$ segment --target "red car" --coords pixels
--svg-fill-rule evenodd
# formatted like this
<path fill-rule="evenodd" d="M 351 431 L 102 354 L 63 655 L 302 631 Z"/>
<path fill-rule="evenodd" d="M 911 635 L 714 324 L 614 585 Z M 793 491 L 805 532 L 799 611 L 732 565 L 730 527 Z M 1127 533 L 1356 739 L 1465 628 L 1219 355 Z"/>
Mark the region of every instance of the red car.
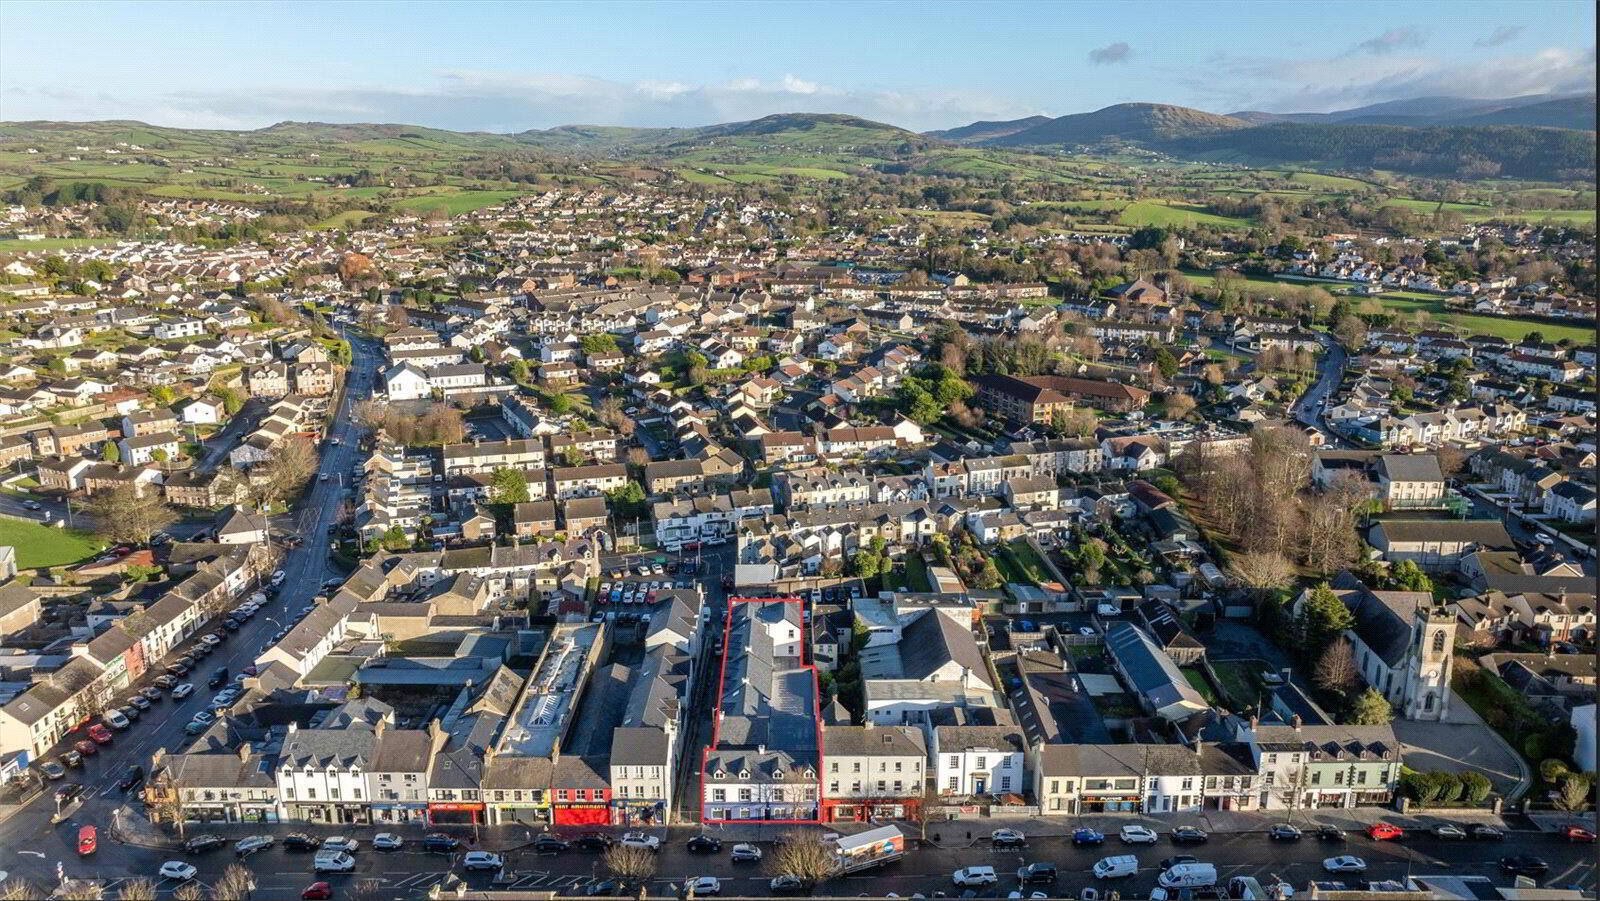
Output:
<path fill-rule="evenodd" d="M 113 736 L 109 729 L 101 723 L 95 723 L 88 727 L 87 733 L 94 743 L 103 745 L 111 742 Z"/>
<path fill-rule="evenodd" d="M 319 881 L 311 884 L 301 893 L 300 898 L 309 901 L 326 901 L 333 897 L 331 883 L 324 881 Z"/>
<path fill-rule="evenodd" d="M 74 748 L 81 756 L 92 756 L 98 753 L 99 747 L 93 741 L 85 740 L 80 740 L 74 744 Z"/>
<path fill-rule="evenodd" d="M 1404 830 L 1400 827 L 1382 821 L 1371 824 L 1367 831 L 1370 838 L 1377 841 L 1392 840 L 1397 840 L 1404 837 Z"/>
<path fill-rule="evenodd" d="M 92 855 L 97 849 L 97 828 L 91 825 L 81 826 L 78 835 L 78 853 L 82 856 Z"/>
<path fill-rule="evenodd" d="M 1580 825 L 1570 824 L 1562 828 L 1562 834 L 1565 839 L 1572 842 L 1595 843 L 1597 838 L 1594 832 Z"/>

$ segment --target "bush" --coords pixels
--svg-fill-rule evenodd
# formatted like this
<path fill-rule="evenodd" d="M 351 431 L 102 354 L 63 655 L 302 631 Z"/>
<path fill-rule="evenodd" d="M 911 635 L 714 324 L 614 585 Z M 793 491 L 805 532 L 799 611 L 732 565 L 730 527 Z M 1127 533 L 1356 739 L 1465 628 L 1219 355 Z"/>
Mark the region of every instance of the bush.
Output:
<path fill-rule="evenodd" d="M 1463 801 L 1470 805 L 1479 805 L 1486 799 L 1490 792 L 1492 787 L 1489 779 L 1480 773 L 1471 771 L 1459 774 L 1463 789 Z"/>
<path fill-rule="evenodd" d="M 1538 772 L 1543 780 L 1552 785 L 1559 783 L 1560 779 L 1571 770 L 1564 761 L 1553 758 L 1542 760 L 1538 766 Z"/>
<path fill-rule="evenodd" d="M 1441 788 L 1437 802 L 1442 805 L 1448 805 L 1455 804 L 1460 798 L 1463 792 L 1463 784 L 1458 774 L 1441 772 L 1437 774 Z"/>

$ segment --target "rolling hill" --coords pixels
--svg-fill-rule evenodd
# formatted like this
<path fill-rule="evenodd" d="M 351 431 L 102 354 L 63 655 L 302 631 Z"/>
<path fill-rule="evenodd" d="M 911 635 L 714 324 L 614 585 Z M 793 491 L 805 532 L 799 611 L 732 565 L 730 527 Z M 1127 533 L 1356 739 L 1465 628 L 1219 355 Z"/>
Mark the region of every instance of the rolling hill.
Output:
<path fill-rule="evenodd" d="M 1018 147 L 1058 145 L 1092 145 L 1111 142 L 1146 144 L 1250 127 L 1250 122 L 1185 107 L 1161 104 L 1127 103 L 1104 108 L 1095 112 L 1062 116 L 985 142 L 991 146 Z"/>
<path fill-rule="evenodd" d="M 927 136 L 959 144 L 977 144 L 1008 136 L 1052 121 L 1048 116 L 1036 115 L 1015 120 L 993 121 L 978 121 L 962 127 L 926 132 Z"/>
<path fill-rule="evenodd" d="M 1495 99 L 1436 96 L 1403 99 L 1324 113 L 1274 113 L 1255 111 L 1241 111 L 1229 115 L 1257 124 L 1280 122 L 1391 125 L 1415 127 L 1462 125 L 1510 125 L 1595 130 L 1595 94 L 1561 96 L 1539 94 Z"/>

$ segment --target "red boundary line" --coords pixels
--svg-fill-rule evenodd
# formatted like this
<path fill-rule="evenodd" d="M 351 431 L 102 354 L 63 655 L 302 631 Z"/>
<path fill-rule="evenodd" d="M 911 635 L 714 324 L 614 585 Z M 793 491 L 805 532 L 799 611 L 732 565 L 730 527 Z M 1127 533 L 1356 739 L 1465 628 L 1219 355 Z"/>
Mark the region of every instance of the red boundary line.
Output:
<path fill-rule="evenodd" d="M 702 751 L 700 806 L 702 824 L 778 824 L 811 825 L 822 823 L 823 748 L 820 709 L 820 685 L 816 666 L 810 661 L 809 630 L 805 624 L 806 599 L 797 597 L 769 598 L 730 598 L 724 622 L 724 638 L 721 664 L 719 670 L 718 689 L 713 712 L 713 732 L 710 743 Z M 811 819 L 753 820 L 721 818 L 712 820 L 706 816 L 706 781 L 708 773 L 709 753 L 718 745 L 721 717 L 721 702 L 726 675 L 726 665 L 730 642 L 732 619 L 736 603 L 798 603 L 802 610 L 801 645 L 803 666 L 810 671 L 812 679 L 813 721 L 816 733 L 816 817 Z"/>

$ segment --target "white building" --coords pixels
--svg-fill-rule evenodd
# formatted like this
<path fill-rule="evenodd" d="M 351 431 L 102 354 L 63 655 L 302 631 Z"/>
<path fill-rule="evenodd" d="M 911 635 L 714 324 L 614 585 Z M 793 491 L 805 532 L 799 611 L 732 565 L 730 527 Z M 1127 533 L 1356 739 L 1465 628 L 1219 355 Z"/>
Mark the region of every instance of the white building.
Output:
<path fill-rule="evenodd" d="M 934 764 L 935 786 L 940 795 L 978 796 L 1025 792 L 1027 788 L 1027 749 L 1020 728 L 1006 726 L 939 726 L 934 731 L 934 742 L 931 754 Z"/>

